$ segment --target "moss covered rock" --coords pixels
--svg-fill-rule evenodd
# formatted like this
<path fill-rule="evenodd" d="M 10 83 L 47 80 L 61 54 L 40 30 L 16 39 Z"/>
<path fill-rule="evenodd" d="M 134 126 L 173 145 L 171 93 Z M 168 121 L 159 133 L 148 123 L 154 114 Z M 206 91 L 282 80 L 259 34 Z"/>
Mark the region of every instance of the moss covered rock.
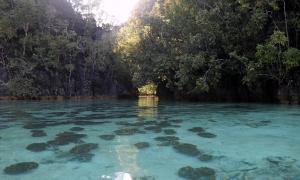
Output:
<path fill-rule="evenodd" d="M 20 162 L 22 163 L 13 164 L 9 166 L 7 166 L 4 170 L 5 173 L 10 174 L 20 174 L 26 172 L 27 172 L 38 167 L 39 165 L 38 163 L 32 162 Z"/>

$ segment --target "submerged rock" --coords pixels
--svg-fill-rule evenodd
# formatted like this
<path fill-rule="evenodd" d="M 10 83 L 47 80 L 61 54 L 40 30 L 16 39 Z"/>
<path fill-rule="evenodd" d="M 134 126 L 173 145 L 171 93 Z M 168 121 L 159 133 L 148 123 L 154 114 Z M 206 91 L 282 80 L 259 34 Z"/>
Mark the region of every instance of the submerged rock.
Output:
<path fill-rule="evenodd" d="M 96 154 L 88 153 L 83 153 L 78 155 L 77 155 L 75 159 L 76 159 L 81 162 L 90 162 L 95 155 Z"/>
<path fill-rule="evenodd" d="M 140 177 L 135 177 L 132 179 L 137 180 L 155 180 L 155 177 L 151 176 L 138 176 Z"/>
<path fill-rule="evenodd" d="M 31 136 L 34 137 L 40 137 L 47 136 L 47 134 L 42 130 L 31 130 L 32 134 Z"/>
<path fill-rule="evenodd" d="M 143 128 L 146 130 L 150 130 L 156 133 L 158 133 L 162 132 L 162 128 L 159 126 L 151 126 Z"/>
<path fill-rule="evenodd" d="M 183 167 L 178 170 L 178 175 L 181 177 L 192 180 L 205 179 L 215 179 L 215 175 L 214 177 L 215 172 L 214 169 L 207 167 L 194 168 L 190 166 L 185 166 L 187 167 Z"/>
<path fill-rule="evenodd" d="M 20 162 L 22 163 L 13 164 L 9 166 L 7 166 L 4 170 L 5 173 L 10 174 L 18 174 L 26 172 L 36 168 L 40 165 L 39 164 L 34 162 Z"/>
<path fill-rule="evenodd" d="M 213 138 L 217 136 L 217 135 L 211 133 L 205 132 L 201 132 L 197 134 L 199 135 L 199 136 L 207 138 Z"/>
<path fill-rule="evenodd" d="M 188 179 L 197 179 L 197 177 L 195 175 L 195 170 L 194 168 L 190 166 L 185 166 L 187 167 L 183 167 L 178 170 L 178 175 L 181 177 Z"/>
<path fill-rule="evenodd" d="M 69 152 L 73 154 L 75 154 L 88 153 L 91 149 L 95 149 L 98 148 L 98 144 L 94 143 L 88 143 L 86 144 L 78 145 L 72 148 Z"/>
<path fill-rule="evenodd" d="M 131 122 L 133 123 L 123 122 L 122 121 L 120 122 L 115 123 L 118 125 L 132 126 L 142 126 L 145 124 L 141 122 Z"/>
<path fill-rule="evenodd" d="M 198 168 L 195 168 L 195 174 L 200 177 L 203 176 L 210 176 L 215 175 L 215 170 L 211 168 L 207 167 L 202 167 Z"/>
<path fill-rule="evenodd" d="M 179 142 L 177 141 L 166 141 L 168 142 L 164 142 L 160 144 L 156 144 L 159 146 L 173 146 L 179 144 Z"/>
<path fill-rule="evenodd" d="M 150 147 L 150 144 L 147 142 L 138 142 L 140 143 L 136 143 L 134 146 L 139 149 L 146 148 L 146 147 Z"/>
<path fill-rule="evenodd" d="M 46 124 L 44 123 L 31 123 L 24 125 L 23 128 L 28 129 L 41 129 L 46 127 Z"/>
<path fill-rule="evenodd" d="M 80 127 L 73 127 L 68 130 L 73 131 L 81 131 L 85 129 L 81 127 Z"/>
<path fill-rule="evenodd" d="M 173 125 L 167 121 L 162 121 L 156 124 L 156 125 L 160 127 L 169 127 Z"/>
<path fill-rule="evenodd" d="M 170 120 L 171 122 L 176 123 L 182 123 L 184 121 L 182 120 Z"/>
<path fill-rule="evenodd" d="M 114 131 L 117 135 L 131 135 L 137 132 L 138 132 L 140 131 L 136 128 L 131 128 L 133 129 L 122 129 Z"/>
<path fill-rule="evenodd" d="M 47 144 L 52 145 L 68 145 L 69 143 L 69 141 L 63 139 L 57 138 L 56 139 L 48 141 Z"/>
<path fill-rule="evenodd" d="M 155 140 L 162 141 L 175 141 L 179 140 L 179 138 L 175 136 L 161 136 L 154 138 Z"/>
<path fill-rule="evenodd" d="M 77 121 L 73 123 L 76 125 L 82 126 L 85 125 L 97 125 L 106 123 L 110 123 L 108 121 L 102 122 L 87 121 Z"/>
<path fill-rule="evenodd" d="M 47 149 L 47 144 L 45 143 L 33 143 L 29 145 L 25 148 L 28 150 L 36 152 L 43 151 Z"/>
<path fill-rule="evenodd" d="M 208 161 L 212 160 L 213 156 L 211 155 L 206 154 L 202 154 L 198 159 L 202 161 Z"/>
<path fill-rule="evenodd" d="M 165 134 L 172 135 L 177 133 L 175 130 L 171 129 L 165 129 L 164 132 Z"/>
<path fill-rule="evenodd" d="M 100 135 L 99 137 L 102 139 L 107 140 L 111 140 L 115 138 L 115 135 Z"/>
<path fill-rule="evenodd" d="M 60 133 L 56 135 L 57 137 L 53 140 L 47 142 L 48 144 L 55 145 L 66 145 L 72 142 L 77 143 L 82 142 L 81 138 L 86 136 L 86 134 L 79 134 L 72 132 L 62 132 L 64 133 Z"/>
<path fill-rule="evenodd" d="M 144 124 L 146 125 L 155 124 L 158 122 L 154 120 L 147 120 Z"/>
<path fill-rule="evenodd" d="M 196 156 L 200 154 L 200 151 L 198 150 L 196 145 L 185 143 L 180 143 L 175 145 L 172 147 L 178 151 L 178 152 L 192 156 Z"/>
<path fill-rule="evenodd" d="M 190 129 L 188 129 L 188 131 L 195 132 L 204 132 L 205 130 L 201 127 L 194 127 Z"/>

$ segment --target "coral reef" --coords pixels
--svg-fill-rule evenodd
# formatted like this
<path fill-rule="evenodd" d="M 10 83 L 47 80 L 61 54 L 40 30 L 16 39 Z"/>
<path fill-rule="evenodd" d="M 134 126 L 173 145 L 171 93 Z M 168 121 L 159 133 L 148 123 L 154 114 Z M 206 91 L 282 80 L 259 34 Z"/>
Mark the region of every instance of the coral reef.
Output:
<path fill-rule="evenodd" d="M 47 144 L 45 143 L 33 143 L 29 145 L 25 148 L 28 150 L 36 152 L 43 151 L 47 149 Z"/>
<path fill-rule="evenodd" d="M 85 129 L 81 127 L 80 127 L 73 127 L 68 130 L 73 131 L 81 131 Z"/>
<path fill-rule="evenodd" d="M 177 141 L 167 141 L 160 144 L 156 144 L 159 146 L 173 146 L 179 144 L 179 142 Z"/>
<path fill-rule="evenodd" d="M 95 155 L 96 154 L 88 153 L 90 152 L 86 153 L 79 154 L 74 158 L 76 159 L 80 162 L 90 162 Z"/>
<path fill-rule="evenodd" d="M 144 124 L 146 125 L 155 124 L 158 122 L 154 120 L 147 120 Z"/>
<path fill-rule="evenodd" d="M 198 159 L 201 161 L 209 161 L 213 159 L 213 156 L 211 155 L 206 154 L 202 154 Z"/>
<path fill-rule="evenodd" d="M 154 133 L 158 133 L 162 132 L 162 128 L 159 126 L 151 126 L 143 128 L 146 130 L 150 130 L 154 132 Z"/>
<path fill-rule="evenodd" d="M 196 180 L 205 178 L 206 179 L 215 179 L 214 173 L 215 175 L 215 170 L 211 168 L 207 167 L 194 168 L 190 166 L 185 166 L 187 167 L 183 167 L 178 170 L 178 175 L 181 177 L 192 180 Z"/>
<path fill-rule="evenodd" d="M 105 122 L 101 122 L 87 121 L 77 121 L 73 123 L 75 124 L 73 125 L 80 125 L 78 126 L 89 125 L 97 125 L 107 123 L 111 123 L 106 121 Z"/>
<path fill-rule="evenodd" d="M 164 133 L 168 135 L 172 135 L 177 133 L 175 130 L 171 129 L 166 129 L 165 128 Z"/>
<path fill-rule="evenodd" d="M 197 146 L 192 144 L 186 143 L 180 143 L 175 145 L 172 147 L 178 151 L 178 152 L 192 156 L 196 156 L 200 154 L 200 152 L 197 148 Z"/>
<path fill-rule="evenodd" d="M 60 133 L 56 135 L 57 137 L 53 140 L 47 142 L 48 144 L 53 145 L 66 145 L 72 142 L 77 143 L 82 142 L 81 138 L 86 136 L 86 134 L 77 134 L 73 132 L 62 132 L 64 133 Z"/>
<path fill-rule="evenodd" d="M 136 143 L 134 146 L 139 149 L 146 148 L 146 147 L 150 147 L 150 144 L 147 142 L 138 142 L 140 143 Z"/>
<path fill-rule="evenodd" d="M 182 120 L 170 120 L 170 122 L 176 123 L 179 124 L 177 123 L 182 123 L 184 121 Z"/>
<path fill-rule="evenodd" d="M 5 173 L 10 174 L 18 174 L 26 172 L 36 168 L 40 165 L 39 164 L 34 162 L 20 162 L 22 163 L 13 164 L 9 166 L 7 166 L 4 170 Z"/>
<path fill-rule="evenodd" d="M 92 149 L 98 148 L 98 144 L 94 143 L 88 143 L 86 144 L 78 145 L 72 148 L 69 152 L 73 154 L 76 154 L 87 153 Z"/>
<path fill-rule="evenodd" d="M 162 121 L 156 124 L 156 125 L 163 128 L 164 127 L 169 127 L 173 125 L 167 121 Z"/>
<path fill-rule="evenodd" d="M 187 179 L 191 179 L 192 180 L 197 178 L 195 175 L 195 170 L 194 168 L 190 166 L 185 166 L 187 167 L 183 167 L 178 170 L 178 174 L 179 176 Z"/>
<path fill-rule="evenodd" d="M 107 140 L 111 140 L 115 138 L 115 135 L 100 135 L 99 137 L 102 139 Z"/>
<path fill-rule="evenodd" d="M 47 134 L 42 130 L 32 130 L 29 132 L 32 132 L 32 135 L 30 136 L 35 137 L 40 137 L 47 136 Z"/>
<path fill-rule="evenodd" d="M 190 129 L 188 129 L 188 131 L 195 132 L 204 132 L 205 130 L 201 127 L 194 127 Z"/>
<path fill-rule="evenodd" d="M 141 132 L 142 131 L 138 130 L 138 128 L 134 128 L 130 129 L 122 129 L 114 131 L 117 135 L 131 135 L 135 133 Z"/>
<path fill-rule="evenodd" d="M 211 133 L 205 132 L 201 132 L 197 134 L 199 135 L 199 136 L 207 138 L 213 138 L 217 136 L 217 135 Z"/>
<path fill-rule="evenodd" d="M 46 124 L 44 123 L 29 123 L 25 125 L 24 124 L 23 128 L 28 129 L 41 129 L 46 127 Z"/>
<path fill-rule="evenodd" d="M 132 123 L 124 122 L 120 121 L 122 122 L 118 122 L 115 124 L 119 125 L 132 126 L 142 126 L 145 124 L 141 122 L 136 122 Z"/>
<path fill-rule="evenodd" d="M 140 177 L 135 177 L 132 179 L 137 180 L 155 180 L 155 177 L 151 176 L 138 176 Z"/>
<path fill-rule="evenodd" d="M 161 136 L 154 138 L 155 140 L 160 141 L 175 141 L 179 140 L 179 138 L 175 136 Z"/>

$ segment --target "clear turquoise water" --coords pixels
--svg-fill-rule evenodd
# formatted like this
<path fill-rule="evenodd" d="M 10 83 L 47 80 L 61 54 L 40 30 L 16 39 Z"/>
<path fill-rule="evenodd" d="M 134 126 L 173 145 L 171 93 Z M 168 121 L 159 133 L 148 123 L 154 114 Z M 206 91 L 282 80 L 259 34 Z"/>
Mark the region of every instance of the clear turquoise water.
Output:
<path fill-rule="evenodd" d="M 67 179 L 86 180 L 115 179 L 115 172 L 128 172 L 136 179 L 163 180 L 180 180 L 184 178 L 178 176 L 178 170 L 183 167 L 190 166 L 194 168 L 203 167 L 209 167 L 215 170 L 215 179 L 226 180 L 300 180 L 300 107 L 289 105 L 243 104 L 212 104 L 188 102 L 159 101 L 154 98 L 142 98 L 138 100 L 75 100 L 53 101 L 0 101 L 0 179 L 15 180 L 63 180 Z M 157 133 L 145 129 L 147 121 L 168 122 L 172 125 L 161 129 L 174 129 L 177 133 L 173 135 L 179 138 L 179 142 L 196 145 L 202 154 L 214 155 L 211 161 L 200 161 L 197 156 L 191 156 L 177 152 L 172 146 L 157 146 L 161 143 L 153 138 L 160 136 L 167 136 L 164 131 Z M 29 144 L 47 142 L 54 139 L 58 133 L 69 131 L 73 127 L 81 127 L 85 129 L 76 133 L 88 135 L 80 139 L 85 142 L 71 143 L 67 145 L 51 146 L 47 150 L 39 152 L 33 152 L 26 149 Z M 85 143 L 96 143 L 99 147 L 90 151 L 94 155 L 90 162 L 81 162 L 75 159 L 69 152 L 73 147 Z M 7 166 L 21 162 L 32 162 L 38 162 L 39 167 L 30 171 L 16 175 L 9 175 L 3 171 Z M 45 123 L 45 127 L 41 129 L 48 135 L 41 137 L 32 137 L 31 129 L 25 129 L 25 124 Z M 198 136 L 195 132 L 187 131 L 194 127 L 202 127 L 207 132 L 215 134 L 216 138 L 206 138 Z M 146 133 L 135 133 L 131 135 L 117 135 L 114 131 L 126 128 L 137 128 Z M 148 142 L 150 147 L 139 149 L 133 145 L 139 142 Z M 117 122 L 126 122 L 130 123 L 143 122 L 143 126 L 124 126 Z M 104 140 L 98 137 L 105 134 L 116 135 L 113 140 Z M 75 122 L 103 122 L 102 124 L 84 125 Z M 208 179 L 206 176 L 201 179 Z M 179 122 L 173 120 L 183 120 Z"/>

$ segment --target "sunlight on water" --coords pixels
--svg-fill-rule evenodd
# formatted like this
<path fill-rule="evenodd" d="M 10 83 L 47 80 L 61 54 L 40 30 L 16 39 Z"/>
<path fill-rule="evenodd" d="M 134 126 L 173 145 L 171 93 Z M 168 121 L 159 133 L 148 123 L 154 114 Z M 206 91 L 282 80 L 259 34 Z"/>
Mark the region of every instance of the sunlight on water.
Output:
<path fill-rule="evenodd" d="M 0 101 L 0 179 L 11 180 L 50 180 L 54 179 L 61 180 L 69 179 L 84 180 L 99 180 L 106 179 L 115 180 L 117 172 L 123 172 L 130 173 L 134 180 L 180 180 L 189 179 L 212 180 L 294 180 L 300 178 L 300 161 L 299 157 L 300 147 L 300 110 L 299 106 L 284 105 L 250 104 L 209 104 L 192 102 L 160 101 L 154 97 L 145 97 L 138 100 L 83 100 L 73 101 L 69 100 L 61 101 Z"/>

